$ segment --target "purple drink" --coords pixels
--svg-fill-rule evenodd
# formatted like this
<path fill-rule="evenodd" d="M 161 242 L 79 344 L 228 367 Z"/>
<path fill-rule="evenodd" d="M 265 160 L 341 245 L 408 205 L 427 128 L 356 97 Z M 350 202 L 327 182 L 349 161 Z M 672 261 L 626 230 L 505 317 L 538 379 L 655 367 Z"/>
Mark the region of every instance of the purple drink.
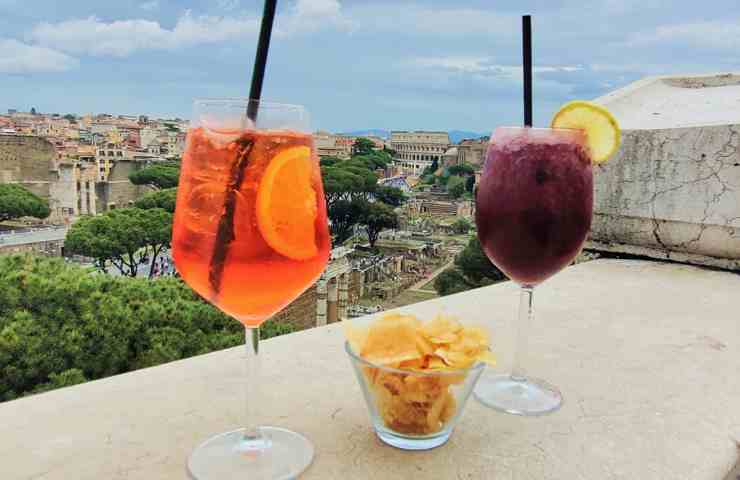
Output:
<path fill-rule="evenodd" d="M 524 286 L 535 286 L 567 266 L 578 254 L 589 232 L 592 217 L 593 187 L 591 160 L 585 145 L 585 135 L 579 130 L 516 128 L 496 128 L 488 149 L 487 158 L 476 198 L 476 223 L 483 250 L 492 262 L 514 281 Z"/>

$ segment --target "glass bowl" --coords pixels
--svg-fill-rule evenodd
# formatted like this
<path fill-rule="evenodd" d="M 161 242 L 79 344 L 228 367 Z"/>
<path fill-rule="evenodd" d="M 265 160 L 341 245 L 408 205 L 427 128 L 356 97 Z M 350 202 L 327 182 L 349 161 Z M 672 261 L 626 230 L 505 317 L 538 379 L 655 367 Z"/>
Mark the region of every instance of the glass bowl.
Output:
<path fill-rule="evenodd" d="M 479 362 L 466 369 L 438 371 L 418 371 L 402 370 L 374 364 L 362 358 L 352 349 L 349 342 L 345 342 L 345 349 L 349 357 L 364 396 L 375 432 L 384 443 L 405 450 L 427 450 L 444 444 L 450 437 L 454 428 L 458 422 L 468 399 L 485 366 Z"/>

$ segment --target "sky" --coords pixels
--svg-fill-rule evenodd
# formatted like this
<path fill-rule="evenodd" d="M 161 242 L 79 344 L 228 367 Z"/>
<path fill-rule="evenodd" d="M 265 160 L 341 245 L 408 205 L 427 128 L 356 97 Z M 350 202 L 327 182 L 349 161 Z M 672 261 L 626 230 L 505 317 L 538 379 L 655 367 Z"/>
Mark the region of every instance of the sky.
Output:
<path fill-rule="evenodd" d="M 535 126 L 546 126 L 559 105 L 572 99 L 593 99 L 647 75 L 740 71 L 740 2 L 736 0 L 491 0 L 279 0 L 262 99 L 305 105 L 311 114 L 313 127 L 337 132 L 368 128 L 490 131 L 497 126 L 522 123 L 521 48 L 521 14 L 533 14 Z M 54 113 L 148 114 L 157 117 L 190 117 L 193 98 L 247 96 L 263 3 L 258 0 L 0 0 L 0 112 L 9 108 Z"/>

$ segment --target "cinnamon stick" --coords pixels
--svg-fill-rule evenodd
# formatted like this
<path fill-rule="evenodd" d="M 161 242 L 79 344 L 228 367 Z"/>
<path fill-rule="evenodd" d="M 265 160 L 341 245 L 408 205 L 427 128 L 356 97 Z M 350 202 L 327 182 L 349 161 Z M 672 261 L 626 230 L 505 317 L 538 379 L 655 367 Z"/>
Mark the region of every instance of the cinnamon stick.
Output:
<path fill-rule="evenodd" d="M 217 298 L 221 290 L 222 277 L 228 252 L 231 242 L 235 239 L 234 224 L 234 216 L 236 207 L 237 193 L 241 187 L 249 161 L 249 156 L 254 145 L 254 139 L 243 137 L 235 141 L 238 146 L 236 159 L 231 169 L 226 190 L 223 212 L 220 217 L 209 269 L 209 281 L 212 291 L 212 298 Z"/>

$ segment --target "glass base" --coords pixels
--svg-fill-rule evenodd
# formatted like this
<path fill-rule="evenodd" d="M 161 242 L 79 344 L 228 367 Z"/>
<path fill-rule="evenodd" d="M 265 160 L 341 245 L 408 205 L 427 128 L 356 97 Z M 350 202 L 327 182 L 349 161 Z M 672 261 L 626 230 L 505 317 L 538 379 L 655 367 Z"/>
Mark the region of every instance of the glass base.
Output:
<path fill-rule="evenodd" d="M 244 429 L 237 430 L 217 435 L 207 440 L 195 449 L 188 460 L 187 469 L 192 480 L 199 480 L 290 479 L 295 478 L 309 466 L 314 456 L 314 447 L 303 435 L 285 429 L 274 427 L 259 427 L 264 439 L 259 444 L 251 445 L 243 439 Z"/>
<path fill-rule="evenodd" d="M 376 430 L 376 434 L 380 440 L 389 445 L 404 450 L 427 450 L 435 448 L 444 444 L 448 441 L 451 435 L 451 431 L 447 431 L 433 437 L 415 438 L 411 438 L 398 435 L 386 431 Z"/>
<path fill-rule="evenodd" d="M 516 379 L 509 375 L 489 375 L 483 374 L 479 380 L 474 390 L 475 397 L 483 404 L 489 407 L 506 413 L 525 416 L 533 416 L 551 413 L 559 409 L 563 401 L 560 391 L 555 387 L 542 380 L 531 378 Z"/>

